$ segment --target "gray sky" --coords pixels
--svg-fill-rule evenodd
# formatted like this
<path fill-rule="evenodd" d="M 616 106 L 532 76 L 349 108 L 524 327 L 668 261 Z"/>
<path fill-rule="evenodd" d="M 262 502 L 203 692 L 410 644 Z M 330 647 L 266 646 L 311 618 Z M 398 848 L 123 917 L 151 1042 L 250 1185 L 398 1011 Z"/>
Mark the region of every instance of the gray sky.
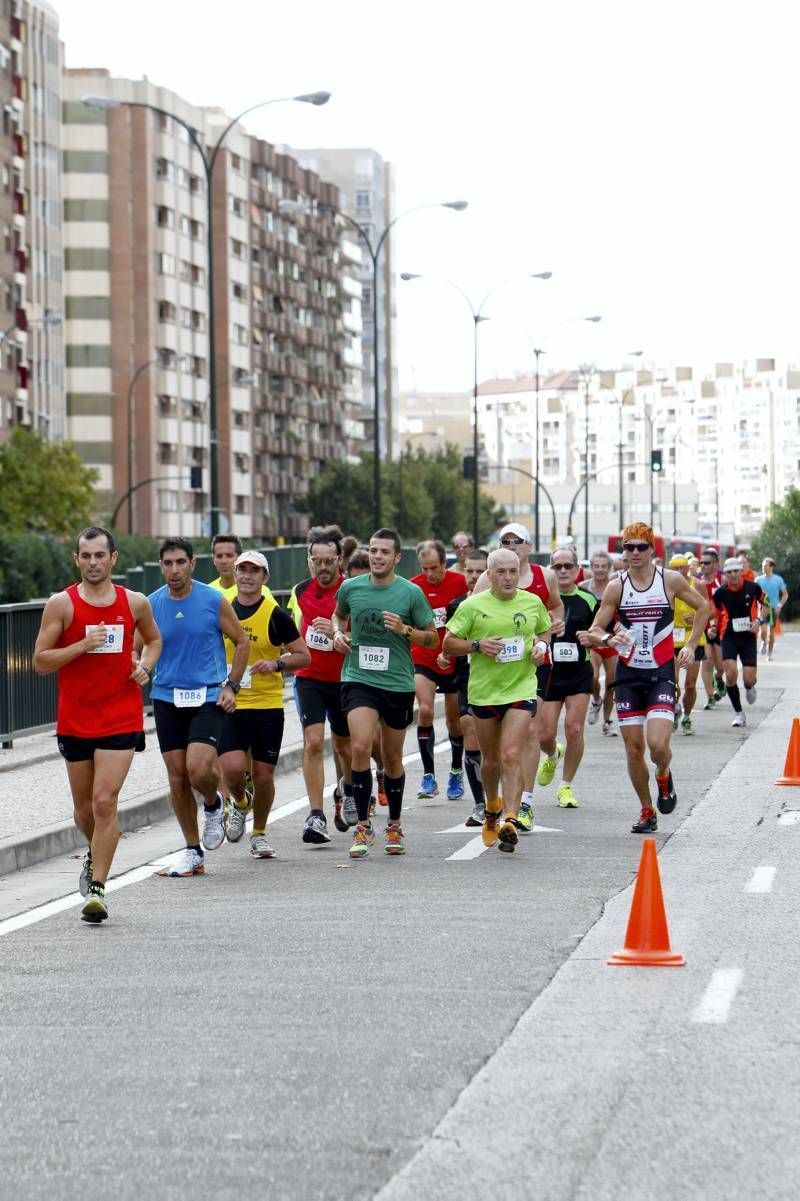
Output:
<path fill-rule="evenodd" d="M 396 240 L 398 269 L 449 277 L 478 301 L 493 284 L 526 272 L 553 270 L 554 279 L 499 288 L 486 310 L 499 320 L 481 327 L 480 375 L 526 369 L 531 359 L 527 337 L 499 317 L 518 322 L 551 353 L 542 365 L 592 361 L 613 366 L 634 348 L 661 362 L 797 354 L 799 268 L 796 61 L 800 16 L 786 0 L 617 0 L 493 0 L 412 0 L 343 6 L 320 0 L 276 4 L 271 0 L 55 0 L 69 66 L 106 66 L 118 76 L 148 77 L 198 103 L 218 104 L 233 114 L 262 99 L 326 87 L 334 96 L 325 108 L 279 105 L 248 118 L 247 128 L 277 144 L 373 147 L 395 164 L 398 211 L 431 201 L 466 198 L 471 207 L 461 215 L 444 210 L 417 214 L 400 223 Z M 425 388 L 470 387 L 472 378 L 472 321 L 463 300 L 443 286 L 420 282 L 399 285 L 400 384 Z M 590 313 L 604 314 L 599 327 L 569 320 Z"/>

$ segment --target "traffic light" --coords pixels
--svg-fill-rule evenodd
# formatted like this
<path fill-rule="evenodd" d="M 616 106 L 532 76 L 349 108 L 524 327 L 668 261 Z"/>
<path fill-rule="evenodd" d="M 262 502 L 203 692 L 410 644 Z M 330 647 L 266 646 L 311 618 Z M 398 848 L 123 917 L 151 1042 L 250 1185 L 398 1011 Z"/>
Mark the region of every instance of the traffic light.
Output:
<path fill-rule="evenodd" d="M 473 480 L 476 478 L 475 457 L 472 455 L 463 455 L 462 474 L 464 480 Z"/>
<path fill-rule="evenodd" d="M 663 453 L 660 449 L 651 451 L 651 472 L 655 474 L 661 473 L 663 466 Z"/>
<path fill-rule="evenodd" d="M 190 466 L 190 479 L 189 484 L 191 489 L 202 489 L 202 466 Z"/>

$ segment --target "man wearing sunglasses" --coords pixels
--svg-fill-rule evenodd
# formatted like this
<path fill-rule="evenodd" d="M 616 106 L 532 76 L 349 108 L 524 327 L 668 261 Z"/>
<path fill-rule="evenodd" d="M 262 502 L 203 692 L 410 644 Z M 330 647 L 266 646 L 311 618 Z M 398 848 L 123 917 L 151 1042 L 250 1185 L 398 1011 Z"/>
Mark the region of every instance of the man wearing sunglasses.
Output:
<path fill-rule="evenodd" d="M 617 715 L 626 749 L 628 773 L 641 804 L 641 819 L 632 826 L 633 833 L 651 833 L 657 829 L 657 815 L 651 801 L 649 771 L 645 758 L 646 748 L 655 767 L 658 812 L 672 813 L 678 800 L 670 771 L 671 754 L 670 741 L 673 726 L 675 703 L 675 669 L 690 666 L 710 612 L 706 596 L 676 571 L 666 570 L 653 563 L 655 535 L 649 524 L 638 522 L 624 528 L 622 542 L 630 566 L 608 584 L 589 634 L 588 642 L 593 646 L 610 645 L 617 647 L 619 655 L 615 684 Z M 677 596 L 695 613 L 692 627 L 675 664 L 673 648 L 674 601 Z M 616 616 L 617 623 L 612 634 L 605 628 Z"/>
<path fill-rule="evenodd" d="M 745 580 L 741 559 L 731 558 L 724 563 L 725 582 L 713 595 L 712 602 L 715 608 L 721 637 L 722 655 L 728 697 L 734 712 L 733 727 L 746 726 L 746 718 L 742 709 L 738 679 L 738 666 L 737 659 L 741 660 L 743 680 L 747 702 L 752 705 L 756 699 L 757 665 L 757 633 L 761 623 L 760 618 L 766 597 L 762 589 L 754 580 Z"/>
<path fill-rule="evenodd" d="M 470 551 L 474 549 L 475 545 L 472 536 L 463 531 L 458 531 L 453 535 L 451 543 L 452 549 L 457 559 L 450 569 L 461 574 L 465 574 L 466 560 Z"/>
<path fill-rule="evenodd" d="M 717 628 L 716 613 L 712 605 L 706 632 L 706 643 L 705 660 L 701 667 L 703 684 L 707 695 L 705 710 L 713 710 L 725 694 L 725 688 L 720 636 Z M 703 588 L 710 603 L 714 593 L 723 584 L 723 576 L 719 569 L 719 555 L 716 547 L 710 546 L 703 549 L 699 563 L 700 571 L 698 586 Z"/>

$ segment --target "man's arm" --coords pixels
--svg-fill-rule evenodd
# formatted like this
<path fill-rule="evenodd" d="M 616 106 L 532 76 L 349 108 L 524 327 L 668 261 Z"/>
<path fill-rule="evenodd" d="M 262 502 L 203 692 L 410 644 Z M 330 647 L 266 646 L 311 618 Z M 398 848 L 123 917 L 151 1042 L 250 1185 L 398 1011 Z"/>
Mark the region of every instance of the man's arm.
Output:
<path fill-rule="evenodd" d="M 688 606 L 695 610 L 690 635 L 681 651 L 682 655 L 687 649 L 693 652 L 703 634 L 710 614 L 711 607 L 706 597 L 705 590 L 692 587 L 691 582 L 679 573 L 667 570 L 664 574 L 665 583 L 668 589 L 673 595 L 678 597 Z"/>
<path fill-rule="evenodd" d="M 249 657 L 249 640 L 247 635 L 240 624 L 230 603 L 223 597 L 220 604 L 219 615 L 220 627 L 222 632 L 235 647 L 229 675 L 230 679 L 235 683 L 240 683 Z"/>
<path fill-rule="evenodd" d="M 136 623 L 137 642 L 143 649 L 140 654 L 134 649 L 132 679 L 143 687 L 151 680 L 153 671 L 162 651 L 162 640 L 160 631 L 154 619 L 150 603 L 142 593 L 128 592 L 128 599 L 132 614 Z"/>
<path fill-rule="evenodd" d="M 384 610 L 382 614 L 386 629 L 405 638 L 409 643 L 429 649 L 436 649 L 439 645 L 439 635 L 433 620 L 423 627 L 419 628 L 405 623 L 399 615 Z"/>
<path fill-rule="evenodd" d="M 101 623 L 87 634 L 85 638 L 69 646 L 57 648 L 56 643 L 72 620 L 72 605 L 66 593 L 61 592 L 48 600 L 43 611 L 40 629 L 35 645 L 33 663 L 36 673 L 42 675 L 51 674 L 78 657 L 103 645 L 106 640 L 105 626 Z"/>
<path fill-rule="evenodd" d="M 613 646 L 616 635 L 610 635 L 606 628 L 614 619 L 621 597 L 622 584 L 620 579 L 611 579 L 607 585 L 599 605 L 595 612 L 592 625 L 585 633 L 585 638 L 578 639 L 582 644 L 594 647 L 610 644 Z"/>

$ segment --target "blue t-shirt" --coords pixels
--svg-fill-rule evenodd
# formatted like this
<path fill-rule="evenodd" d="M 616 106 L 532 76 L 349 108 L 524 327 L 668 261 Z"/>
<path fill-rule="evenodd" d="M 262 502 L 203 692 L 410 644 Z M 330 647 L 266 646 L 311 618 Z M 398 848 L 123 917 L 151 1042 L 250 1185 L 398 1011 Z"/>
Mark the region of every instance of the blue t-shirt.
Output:
<path fill-rule="evenodd" d="M 174 689 L 207 688 L 206 701 L 215 701 L 227 676 L 227 668 L 219 614 L 223 596 L 220 591 L 198 581 L 193 581 L 190 593 L 181 599 L 173 599 L 166 584 L 148 596 L 163 642 L 163 649 L 155 670 L 151 692 L 151 698 L 170 702 L 174 700 Z"/>
<path fill-rule="evenodd" d="M 775 572 L 770 576 L 763 574 L 756 577 L 756 583 L 760 585 L 766 596 L 770 604 L 771 608 L 775 608 L 779 602 L 781 591 L 786 587 L 785 580 Z"/>

